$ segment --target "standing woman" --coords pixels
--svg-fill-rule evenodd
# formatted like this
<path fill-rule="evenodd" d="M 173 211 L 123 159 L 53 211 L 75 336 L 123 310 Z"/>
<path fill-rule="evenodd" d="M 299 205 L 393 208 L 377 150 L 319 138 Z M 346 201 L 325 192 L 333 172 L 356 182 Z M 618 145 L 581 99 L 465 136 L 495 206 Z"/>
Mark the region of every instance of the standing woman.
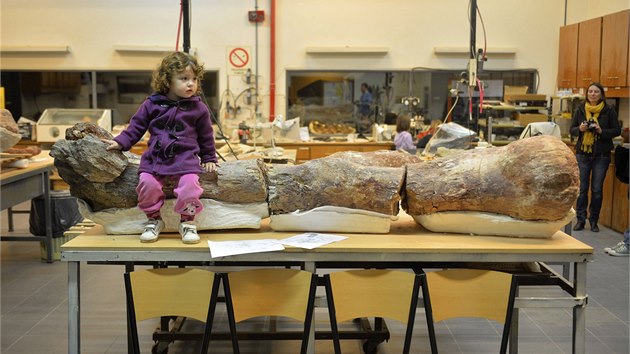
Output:
<path fill-rule="evenodd" d="M 592 232 L 599 232 L 598 221 L 602 203 L 602 189 L 607 170 L 611 160 L 611 150 L 613 150 L 613 138 L 620 135 L 621 130 L 615 109 L 611 106 L 606 104 L 604 89 L 600 83 L 591 83 L 588 87 L 586 101 L 573 114 L 570 131 L 572 136 L 579 136 L 575 146 L 580 178 L 579 195 L 577 201 L 577 222 L 573 229 L 577 231 L 584 229 L 587 216 L 587 206 L 589 210 L 588 217 Z M 591 201 L 589 206 L 588 198 L 589 182 L 591 187 Z"/>

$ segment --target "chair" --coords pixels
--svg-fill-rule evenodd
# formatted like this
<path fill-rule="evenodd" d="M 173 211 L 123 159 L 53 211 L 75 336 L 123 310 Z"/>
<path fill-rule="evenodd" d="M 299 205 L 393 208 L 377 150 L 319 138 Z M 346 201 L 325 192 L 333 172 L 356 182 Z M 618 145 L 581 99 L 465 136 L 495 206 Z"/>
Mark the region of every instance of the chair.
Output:
<path fill-rule="evenodd" d="M 370 269 L 366 270 L 350 270 L 331 273 L 324 276 L 335 354 L 341 353 L 338 323 L 364 317 L 387 318 L 399 321 L 407 325 L 403 353 L 409 354 L 420 285 L 419 275 L 408 272 L 393 270 L 383 270 Z"/>
<path fill-rule="evenodd" d="M 212 272 L 201 269 L 187 268 L 161 268 L 132 271 L 124 274 L 128 314 L 133 353 L 140 353 L 138 335 L 137 322 L 153 318 L 165 316 L 182 316 L 196 319 L 205 323 L 205 328 L 201 353 L 207 353 L 214 314 L 217 300 L 220 281 L 220 277 Z"/>
<path fill-rule="evenodd" d="M 503 330 L 500 353 L 506 353 L 517 287 L 517 277 L 510 274 L 496 271 L 469 269 L 451 269 L 438 271 L 422 273 L 422 285 L 424 304 L 428 327 L 432 353 L 438 353 L 434 327 L 434 323 L 451 318 L 468 317 L 474 317 L 490 319 L 503 324 Z"/>
<path fill-rule="evenodd" d="M 233 272 L 223 274 L 223 282 L 225 294 L 228 319 L 230 328 L 233 350 L 235 354 L 240 353 L 236 324 L 245 320 L 261 316 L 277 316 L 288 317 L 304 323 L 304 329 L 302 337 L 301 353 L 306 353 L 308 345 L 313 316 L 315 295 L 317 283 L 317 275 L 302 270 L 282 268 L 256 269 Z"/>

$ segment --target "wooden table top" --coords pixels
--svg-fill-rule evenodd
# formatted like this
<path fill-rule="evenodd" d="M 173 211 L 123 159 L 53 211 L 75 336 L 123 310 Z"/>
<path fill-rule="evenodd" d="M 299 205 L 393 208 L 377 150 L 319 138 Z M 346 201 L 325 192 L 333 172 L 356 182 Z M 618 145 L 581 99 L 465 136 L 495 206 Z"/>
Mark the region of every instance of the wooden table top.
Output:
<path fill-rule="evenodd" d="M 454 253 L 461 254 L 472 253 L 557 254 L 593 254 L 593 248 L 559 230 L 549 239 L 522 238 L 435 233 L 426 230 L 417 224 L 410 216 L 404 214 L 393 223 L 389 234 L 336 234 L 349 237 L 344 240 L 319 247 L 311 251 L 287 246 L 284 252 L 331 253 L 345 252 L 404 253 Z M 182 244 L 179 233 L 161 233 L 159 241 L 152 243 L 141 243 L 138 235 L 105 235 L 100 224 L 61 246 L 62 251 L 105 251 L 109 250 L 148 251 L 208 251 L 207 240 L 214 241 L 272 239 L 281 239 L 296 235 L 303 232 L 275 232 L 268 227 L 268 219 L 265 219 L 260 230 L 242 230 L 198 231 L 202 240 L 199 244 L 189 245 Z"/>
<path fill-rule="evenodd" d="M 5 180 L 17 176 L 39 170 L 43 168 L 52 168 L 54 163 L 54 159 L 48 154 L 51 152 L 46 150 L 37 155 L 30 158 L 29 165 L 25 168 L 2 168 L 0 171 L 0 179 Z"/>

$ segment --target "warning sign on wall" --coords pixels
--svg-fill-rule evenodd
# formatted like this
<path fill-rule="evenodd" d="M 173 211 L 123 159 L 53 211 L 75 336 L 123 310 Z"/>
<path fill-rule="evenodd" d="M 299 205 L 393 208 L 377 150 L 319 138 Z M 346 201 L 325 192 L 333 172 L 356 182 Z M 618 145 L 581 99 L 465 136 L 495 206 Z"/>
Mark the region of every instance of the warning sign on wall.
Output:
<path fill-rule="evenodd" d="M 227 47 L 227 66 L 230 74 L 235 75 L 244 74 L 251 65 L 251 51 L 249 46 L 240 46 L 236 47 Z"/>

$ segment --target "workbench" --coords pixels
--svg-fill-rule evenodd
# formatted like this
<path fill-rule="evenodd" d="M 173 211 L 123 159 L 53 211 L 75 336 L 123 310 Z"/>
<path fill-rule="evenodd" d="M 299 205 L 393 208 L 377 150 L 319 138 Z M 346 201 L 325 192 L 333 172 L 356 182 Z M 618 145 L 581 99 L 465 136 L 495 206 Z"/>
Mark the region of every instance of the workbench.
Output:
<path fill-rule="evenodd" d="M 48 155 L 50 151 L 44 151 L 31 159 L 36 162 L 30 162 L 27 168 L 8 168 L 0 170 L 1 198 L 1 210 L 7 209 L 42 195 L 44 199 L 45 227 L 45 236 L 23 235 L 25 236 L 1 236 L 0 240 L 5 241 L 40 241 L 45 243 L 46 251 L 46 259 L 48 263 L 53 263 L 52 250 L 52 215 L 49 177 L 53 166 L 53 159 Z"/>
<path fill-rule="evenodd" d="M 265 221 L 260 230 L 200 231 L 201 243 L 194 245 L 184 245 L 177 233 L 161 234 L 158 242 L 146 244 L 140 243 L 137 235 L 105 235 L 101 226 L 97 226 L 61 246 L 61 260 L 68 262 L 68 319 L 69 353 L 80 353 L 80 262 L 116 263 L 185 262 L 203 262 L 210 266 L 224 266 L 250 264 L 261 267 L 267 264 L 289 263 L 298 264 L 306 270 L 315 273 L 320 268 L 350 268 L 369 267 L 398 268 L 444 264 L 464 264 L 468 262 L 493 264 L 517 262 L 562 263 L 573 263 L 573 279 L 564 279 L 568 296 L 557 298 L 517 298 L 516 308 L 537 307 L 573 308 L 573 348 L 575 353 L 585 353 L 585 312 L 587 303 L 586 284 L 587 263 L 593 259 L 593 248 L 560 231 L 556 232 L 550 239 L 535 239 L 432 233 L 417 225 L 410 216 L 404 215 L 392 223 L 390 234 L 343 234 L 347 239 L 310 250 L 288 247 L 283 251 L 246 254 L 212 259 L 206 240 L 217 241 L 233 240 L 280 239 L 295 235 L 300 232 L 273 232 Z M 310 352 L 314 354 L 315 336 L 312 331 L 309 346 Z M 510 339 L 517 344 L 518 325 Z M 513 353 L 516 347 L 510 347 Z"/>

